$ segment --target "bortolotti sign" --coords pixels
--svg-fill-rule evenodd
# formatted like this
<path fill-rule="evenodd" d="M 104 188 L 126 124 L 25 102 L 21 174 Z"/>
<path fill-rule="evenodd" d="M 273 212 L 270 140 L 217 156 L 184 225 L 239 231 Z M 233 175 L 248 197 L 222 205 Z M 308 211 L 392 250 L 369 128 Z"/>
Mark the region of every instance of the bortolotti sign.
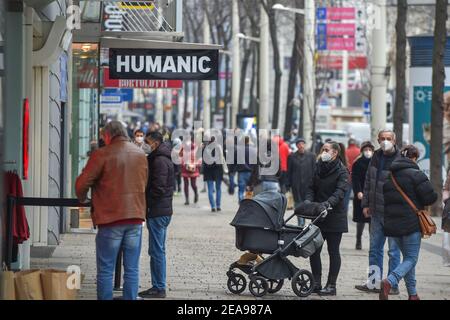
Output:
<path fill-rule="evenodd" d="M 219 50 L 208 50 L 162 49 L 115 49 L 111 48 L 109 53 L 110 79 L 143 79 L 166 80 L 218 80 L 218 72 Z"/>

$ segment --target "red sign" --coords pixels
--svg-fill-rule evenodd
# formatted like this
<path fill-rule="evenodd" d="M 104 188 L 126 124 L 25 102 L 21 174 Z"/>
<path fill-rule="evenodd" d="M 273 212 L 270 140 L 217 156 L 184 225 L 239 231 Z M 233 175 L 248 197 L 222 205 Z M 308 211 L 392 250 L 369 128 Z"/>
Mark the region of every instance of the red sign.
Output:
<path fill-rule="evenodd" d="M 356 47 L 356 43 L 355 38 L 336 38 L 330 37 L 328 38 L 327 39 L 327 50 L 344 51 L 354 51 Z"/>
<path fill-rule="evenodd" d="M 327 24 L 326 27 L 327 32 L 327 36 L 350 36 L 354 37 L 356 29 L 356 28 L 355 24 Z"/>
<path fill-rule="evenodd" d="M 318 60 L 318 64 L 320 68 L 327 69 L 336 69 L 340 70 L 343 66 L 343 57 L 338 55 L 320 55 Z M 367 56 L 349 56 L 349 69 L 353 70 L 356 69 L 366 69 L 368 65 Z"/>
<path fill-rule="evenodd" d="M 109 68 L 104 68 L 103 76 L 104 82 L 104 88 L 143 88 L 164 89 L 168 88 L 173 89 L 179 89 L 183 87 L 183 80 L 141 80 L 119 79 L 110 79 L 109 74 Z"/>
<path fill-rule="evenodd" d="M 354 7 L 352 8 L 333 8 L 329 7 L 326 12 L 327 20 L 355 20 L 356 18 L 356 11 Z"/>

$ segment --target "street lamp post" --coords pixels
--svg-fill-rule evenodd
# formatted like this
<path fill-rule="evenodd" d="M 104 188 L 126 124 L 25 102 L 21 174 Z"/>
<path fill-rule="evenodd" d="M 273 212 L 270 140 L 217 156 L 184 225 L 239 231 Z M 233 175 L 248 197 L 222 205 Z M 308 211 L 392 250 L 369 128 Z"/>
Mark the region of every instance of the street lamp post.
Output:
<path fill-rule="evenodd" d="M 311 139 L 312 126 L 311 119 L 311 112 L 314 112 L 315 106 L 315 83 L 314 64 L 315 42 L 315 32 L 314 28 L 315 24 L 315 4 L 313 0 L 305 0 L 305 10 L 286 7 L 281 4 L 275 4 L 272 8 L 276 10 L 288 11 L 297 14 L 301 14 L 305 16 L 305 27 L 304 32 L 305 36 L 304 55 L 303 80 L 304 81 L 303 88 L 303 113 L 302 117 L 303 123 L 303 136 L 305 139 L 307 144 L 311 144 L 312 140 Z"/>
<path fill-rule="evenodd" d="M 238 35 L 240 34 L 239 27 L 239 11 L 238 4 L 237 0 L 233 0 L 232 5 L 232 23 L 233 43 L 232 68 L 233 66 L 232 75 L 232 97 L 231 116 L 231 120 L 230 122 L 233 129 L 237 127 L 236 121 L 239 105 L 240 79 L 241 75 L 240 68 L 240 46 L 239 39 Z"/>
<path fill-rule="evenodd" d="M 260 52 L 260 57 L 259 74 L 260 78 L 259 85 L 259 101 L 258 124 L 258 129 L 269 129 L 269 68 L 270 62 L 269 52 L 270 48 L 269 46 L 270 42 L 269 33 L 269 18 L 262 4 L 260 7 L 261 12 L 260 33 L 260 38 L 250 37 L 240 33 L 235 36 L 239 39 L 242 39 L 259 42 Z"/>
<path fill-rule="evenodd" d="M 374 143 L 377 142 L 379 130 L 383 129 L 386 124 L 386 116 L 387 90 L 386 69 L 387 65 L 386 48 L 386 0 L 379 0 L 375 3 L 377 6 L 376 14 L 379 14 L 379 25 L 374 28 L 372 36 L 372 60 L 371 81 L 372 85 L 371 96 L 371 138 Z"/>

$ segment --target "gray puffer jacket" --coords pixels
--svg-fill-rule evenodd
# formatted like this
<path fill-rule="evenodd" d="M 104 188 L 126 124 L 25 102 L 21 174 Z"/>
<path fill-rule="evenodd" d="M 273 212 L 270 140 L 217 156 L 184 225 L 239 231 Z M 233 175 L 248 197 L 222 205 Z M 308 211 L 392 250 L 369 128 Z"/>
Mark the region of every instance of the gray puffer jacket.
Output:
<path fill-rule="evenodd" d="M 381 218 L 383 221 L 384 211 L 384 202 L 383 187 L 390 173 L 390 167 L 393 161 L 400 157 L 400 153 L 396 146 L 395 152 L 392 155 L 386 156 L 381 149 L 377 150 L 374 154 L 366 174 L 362 203 L 361 204 L 362 208 L 370 208 L 371 215 L 375 218 Z M 383 166 L 382 170 L 377 170 L 381 165 Z"/>

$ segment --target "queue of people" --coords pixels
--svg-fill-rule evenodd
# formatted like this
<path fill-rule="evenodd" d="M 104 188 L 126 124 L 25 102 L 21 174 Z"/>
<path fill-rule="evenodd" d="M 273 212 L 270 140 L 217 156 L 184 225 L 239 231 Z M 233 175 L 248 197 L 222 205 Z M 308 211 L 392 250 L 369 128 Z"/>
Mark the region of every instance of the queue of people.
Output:
<path fill-rule="evenodd" d="M 286 142 L 278 136 L 268 141 L 264 158 L 272 160 L 266 163 L 258 157 L 257 150 L 247 135 L 242 137 L 243 144 L 238 143 L 232 156 L 233 163 L 227 165 L 227 149 L 214 149 L 215 137 L 207 138 L 201 145 L 196 145 L 193 137 L 184 145 L 177 139 L 171 142 L 156 126 L 146 132 L 137 128 L 131 142 L 122 123 L 113 120 L 101 130 L 104 146 L 92 152 L 86 166 L 76 182 L 75 189 L 79 201 L 87 201 L 88 191 L 92 189 L 92 219 L 98 230 L 96 241 L 97 279 L 97 295 L 99 299 L 113 299 L 112 288 L 114 268 L 119 251 L 123 250 L 124 264 L 124 299 L 151 298 L 166 298 L 166 237 L 173 213 L 173 197 L 176 191 L 181 192 L 181 179 L 184 183 L 185 205 L 191 205 L 190 188 L 194 191 L 194 204 L 199 201 L 197 181 L 201 174 L 207 185 L 209 202 L 212 212 L 221 212 L 222 184 L 227 175 L 230 194 L 234 193 L 237 175 L 238 201 L 242 201 L 247 191 L 255 194 L 265 191 L 292 192 L 295 207 L 308 202 L 320 203 L 323 209 L 329 210 L 329 214 L 317 224 L 326 243 L 330 263 L 325 286 L 322 286 L 322 246 L 309 259 L 315 282 L 314 293 L 325 296 L 336 296 L 341 264 L 340 248 L 343 234 L 348 232 L 348 203 L 353 192 L 353 220 L 357 226 L 355 250 L 362 250 L 362 236 L 365 224 L 369 224 L 370 243 L 369 254 L 369 270 L 375 273 L 375 283 L 372 274 L 368 274 L 368 281 L 354 287 L 361 291 L 378 293 L 381 299 L 387 299 L 391 295 L 399 294 L 399 282 L 404 278 L 410 300 L 419 300 L 416 288 L 415 269 L 419 256 L 421 236 L 418 218 L 415 212 L 434 203 L 438 199 L 428 178 L 418 167 L 419 151 L 411 144 L 400 150 L 396 145 L 395 133 L 389 130 L 381 130 L 377 139 L 381 149 L 376 150 L 372 143 L 364 142 L 359 146 L 354 138 L 350 140 L 348 149 L 342 144 L 332 141 L 323 142 L 317 154 L 306 150 L 306 139 L 299 138 L 295 141 L 296 151 L 292 154 Z M 151 288 L 138 293 L 140 256 L 143 224 L 145 220 L 149 234 L 149 245 Z M 388 243 L 389 271 L 383 277 L 383 258 L 386 239 Z M 173 150 L 180 155 L 181 164 L 175 165 L 172 160 Z M 272 167 L 274 159 L 279 166 L 269 174 L 263 174 L 264 170 Z M 202 161 L 207 150 L 216 161 L 212 162 Z M 444 197 L 450 198 L 450 176 Z M 306 222 L 299 217 L 298 223 L 302 228 Z"/>

